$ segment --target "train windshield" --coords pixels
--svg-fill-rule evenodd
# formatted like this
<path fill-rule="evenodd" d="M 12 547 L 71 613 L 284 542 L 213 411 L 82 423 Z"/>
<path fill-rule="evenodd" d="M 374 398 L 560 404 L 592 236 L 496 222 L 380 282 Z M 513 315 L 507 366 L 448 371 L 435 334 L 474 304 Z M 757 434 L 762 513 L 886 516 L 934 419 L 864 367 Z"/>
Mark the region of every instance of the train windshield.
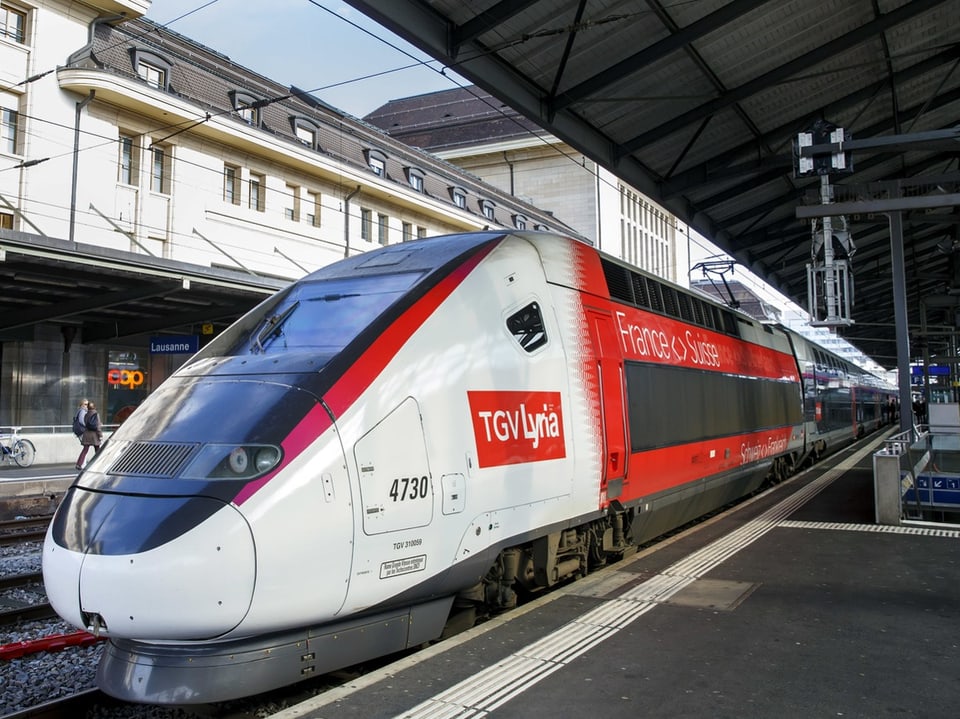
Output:
<path fill-rule="evenodd" d="M 400 273 L 394 274 L 338 278 L 296 283 L 245 317 L 204 349 L 201 354 L 207 356 L 272 354 L 303 350 L 325 353 L 337 353 L 407 291 L 422 277 L 422 273 Z"/>

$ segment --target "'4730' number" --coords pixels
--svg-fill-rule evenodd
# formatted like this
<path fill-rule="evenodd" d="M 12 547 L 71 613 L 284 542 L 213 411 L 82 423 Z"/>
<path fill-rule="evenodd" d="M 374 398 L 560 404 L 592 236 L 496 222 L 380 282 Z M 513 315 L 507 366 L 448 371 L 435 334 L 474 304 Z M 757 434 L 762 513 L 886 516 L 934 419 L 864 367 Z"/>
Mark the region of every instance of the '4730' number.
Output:
<path fill-rule="evenodd" d="M 421 499 L 428 497 L 429 481 L 427 476 L 421 477 L 406 477 L 393 480 L 390 490 L 389 495 L 394 502 Z"/>

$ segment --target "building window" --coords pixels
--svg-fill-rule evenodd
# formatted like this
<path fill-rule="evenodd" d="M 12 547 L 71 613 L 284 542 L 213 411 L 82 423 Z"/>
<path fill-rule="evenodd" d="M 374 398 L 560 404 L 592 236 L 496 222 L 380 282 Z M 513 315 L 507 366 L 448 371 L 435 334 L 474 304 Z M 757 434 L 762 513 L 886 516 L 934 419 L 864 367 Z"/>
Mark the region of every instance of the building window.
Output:
<path fill-rule="evenodd" d="M 249 197 L 248 204 L 249 208 L 261 212 L 265 212 L 265 196 L 266 188 L 265 183 L 266 179 L 264 175 L 251 173 L 249 181 Z"/>
<path fill-rule="evenodd" d="M 138 158 L 139 148 L 135 137 L 130 135 L 121 134 L 119 140 L 118 181 L 122 184 L 134 186 L 138 185 L 139 175 Z"/>
<path fill-rule="evenodd" d="M 513 218 L 515 228 L 521 230 L 526 230 L 528 221 L 525 215 L 520 214 L 516 214 Z"/>
<path fill-rule="evenodd" d="M 296 127 L 296 136 L 301 143 L 311 148 L 315 148 L 316 144 L 316 131 L 307 127 L 301 126 Z"/>
<path fill-rule="evenodd" d="M 241 172 L 239 167 L 227 164 L 225 164 L 223 175 L 224 184 L 223 189 L 223 200 L 230 204 L 239 205 L 241 201 L 240 196 L 240 192 Z"/>
<path fill-rule="evenodd" d="M 14 217 L 13 214 L 5 212 L 0 212 L 0 229 L 13 230 L 13 221 Z"/>
<path fill-rule="evenodd" d="M 481 210 L 482 215 L 486 218 L 492 221 L 495 221 L 495 204 L 487 200 L 481 200 L 480 204 Z"/>
<path fill-rule="evenodd" d="M 380 245 L 387 245 L 389 242 L 389 219 L 388 215 L 380 213 L 378 216 L 378 241 Z"/>
<path fill-rule="evenodd" d="M 416 191 L 422 193 L 424 190 L 424 183 L 425 173 L 420 169 L 412 167 L 405 168 L 409 185 Z"/>
<path fill-rule="evenodd" d="M 427 230 L 425 227 L 419 226 L 417 228 L 417 236 L 420 240 L 427 237 Z"/>
<path fill-rule="evenodd" d="M 463 188 L 455 187 L 450 188 L 451 198 L 455 206 L 462 209 L 466 209 L 467 205 L 467 193 Z"/>
<path fill-rule="evenodd" d="M 0 106 L 0 151 L 9 154 L 18 154 L 18 111 Z"/>
<path fill-rule="evenodd" d="M 259 99 L 247 93 L 232 90 L 229 94 L 233 108 L 238 117 L 251 126 L 258 127 L 261 125 L 261 116 L 260 112 L 261 108 L 267 104 L 265 100 Z"/>
<path fill-rule="evenodd" d="M 286 206 L 284 211 L 286 219 L 290 220 L 294 222 L 299 222 L 300 218 L 300 187 L 288 183 L 286 186 Z"/>
<path fill-rule="evenodd" d="M 25 44 L 26 12 L 11 7 L 5 4 L 0 4 L 0 36 L 17 43 L 21 44 Z"/>
<path fill-rule="evenodd" d="M 368 241 L 372 241 L 372 214 L 371 210 L 365 208 L 361 208 L 361 239 Z"/>
<path fill-rule="evenodd" d="M 166 58 L 153 52 L 135 47 L 130 49 L 131 58 L 134 69 L 138 77 L 152 87 L 165 91 L 169 89 L 171 69 L 174 65 Z"/>
<path fill-rule="evenodd" d="M 251 106 L 241 106 L 237 108 L 237 114 L 243 121 L 252 126 L 259 126 L 259 109 Z"/>
<path fill-rule="evenodd" d="M 166 72 L 161 68 L 157 67 L 145 62 L 141 61 L 137 68 L 137 75 L 150 86 L 160 89 L 166 89 Z"/>
<path fill-rule="evenodd" d="M 154 145 L 150 148 L 151 166 L 151 176 L 150 189 L 154 192 L 166 194 L 170 194 L 170 153 L 168 147 L 161 145 Z"/>
<path fill-rule="evenodd" d="M 402 222 L 402 241 L 405 242 L 409 241 L 413 239 L 413 225 L 409 222 Z"/>
<path fill-rule="evenodd" d="M 375 174 L 382 177 L 386 177 L 386 155 L 378 150 L 370 149 L 365 151 L 366 159 L 369 167 Z"/>
<path fill-rule="evenodd" d="M 306 195 L 307 203 L 307 210 L 306 219 L 309 224 L 314 227 L 321 227 L 321 194 L 317 192 L 307 191 Z"/>
<path fill-rule="evenodd" d="M 318 149 L 318 125 L 310 119 L 296 116 L 290 116 L 290 122 L 295 136 L 300 143 L 312 149 Z"/>

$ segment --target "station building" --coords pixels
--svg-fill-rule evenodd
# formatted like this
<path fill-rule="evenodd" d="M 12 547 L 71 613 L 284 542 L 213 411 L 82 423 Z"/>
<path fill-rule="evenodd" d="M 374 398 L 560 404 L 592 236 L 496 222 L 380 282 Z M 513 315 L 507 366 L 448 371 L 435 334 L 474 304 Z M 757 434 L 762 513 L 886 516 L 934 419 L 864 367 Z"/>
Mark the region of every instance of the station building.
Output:
<path fill-rule="evenodd" d="M 554 215 L 442 159 L 413 147 L 297 88 L 285 86 L 231 62 L 227 57 L 144 18 L 150 0 L 59 1 L 55 0 L 0 0 L 0 411 L 0 425 L 51 426 L 68 424 L 81 397 L 97 401 L 104 422 L 117 423 L 195 350 L 247 310 L 293 280 L 338 259 L 380 246 L 444 233 L 495 228 L 550 229 L 586 239 L 559 214 Z"/>
<path fill-rule="evenodd" d="M 687 286 L 687 270 L 690 264 L 687 229 L 676 217 L 611 172 L 541 128 L 479 87 L 471 86 L 391 100 L 363 118 L 395 138 L 443 158 L 501 190 L 558 215 L 601 250 L 663 278 Z"/>

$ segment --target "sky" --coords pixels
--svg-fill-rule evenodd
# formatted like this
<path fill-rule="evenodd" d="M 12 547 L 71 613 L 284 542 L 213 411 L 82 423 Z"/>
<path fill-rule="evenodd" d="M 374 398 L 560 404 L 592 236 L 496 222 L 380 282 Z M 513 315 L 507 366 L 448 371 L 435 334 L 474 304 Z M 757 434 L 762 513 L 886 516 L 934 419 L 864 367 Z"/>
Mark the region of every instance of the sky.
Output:
<path fill-rule="evenodd" d="M 147 18 L 229 57 L 233 61 L 278 83 L 309 91 L 327 103 L 356 117 L 362 117 L 390 100 L 452 88 L 466 81 L 454 75 L 441 75 L 441 64 L 381 27 L 358 11 L 338 0 L 153 0 Z"/>

